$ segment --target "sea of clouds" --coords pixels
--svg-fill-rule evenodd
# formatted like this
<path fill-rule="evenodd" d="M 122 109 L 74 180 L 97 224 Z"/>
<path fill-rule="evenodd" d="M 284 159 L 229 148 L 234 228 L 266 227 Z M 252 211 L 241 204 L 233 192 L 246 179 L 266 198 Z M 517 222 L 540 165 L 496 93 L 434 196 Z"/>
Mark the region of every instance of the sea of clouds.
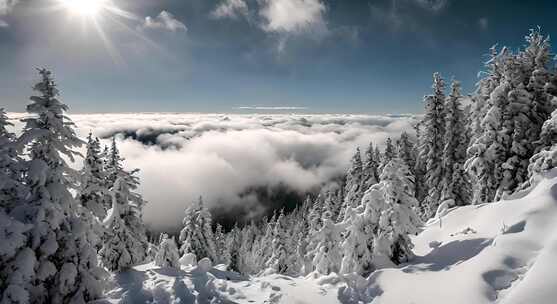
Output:
<path fill-rule="evenodd" d="M 154 230 L 176 230 L 180 225 L 185 208 L 201 196 L 206 204 L 223 220 L 246 220 L 258 217 L 280 207 L 286 197 L 303 198 L 306 193 L 318 191 L 346 172 L 356 147 L 361 147 L 363 151 L 370 142 L 382 146 L 388 137 L 395 138 L 403 131 L 411 133 L 417 118 L 411 115 L 341 115 L 261 114 L 211 114 L 132 113 L 128 114 L 92 114 L 70 115 L 78 128 L 79 135 L 85 138 L 90 131 L 108 144 L 111 137 L 115 136 L 127 168 L 140 168 L 141 192 L 148 203 L 144 211 L 144 220 Z M 15 122 L 22 114 L 11 114 Z"/>

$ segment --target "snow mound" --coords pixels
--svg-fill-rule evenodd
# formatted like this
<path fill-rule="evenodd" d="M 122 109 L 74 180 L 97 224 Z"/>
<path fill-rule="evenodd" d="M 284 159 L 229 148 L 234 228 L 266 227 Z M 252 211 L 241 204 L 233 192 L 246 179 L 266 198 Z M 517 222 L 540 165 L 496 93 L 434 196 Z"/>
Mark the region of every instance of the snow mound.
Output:
<path fill-rule="evenodd" d="M 179 269 L 157 267 L 153 264 L 145 264 L 115 276 L 115 287 L 101 303 L 237 303 L 241 304 L 256 303 L 313 303 L 328 304 L 377 303 L 381 304 L 408 303 L 425 304 L 468 303 L 553 303 L 557 295 L 557 276 L 554 266 L 557 256 L 557 176 L 545 177 L 531 192 L 521 198 L 489 204 L 452 208 L 439 213 L 442 223 L 427 226 L 421 233 L 413 238 L 416 256 L 414 260 L 397 268 L 386 268 L 376 271 L 366 279 L 354 274 L 324 276 L 313 274 L 303 277 L 292 277 L 270 273 L 257 277 L 247 278 L 226 270 L 221 264 L 213 269 L 211 261 L 202 259 L 197 267 L 190 266 Z"/>
<path fill-rule="evenodd" d="M 179 261 L 182 266 L 196 266 L 197 264 L 197 258 L 195 254 L 191 253 L 187 253 L 183 255 L 182 256 Z"/>
<path fill-rule="evenodd" d="M 395 269 L 383 269 L 374 273 L 368 280 L 366 289 L 381 290 L 373 299 L 375 303 L 553 303 L 557 295 L 557 278 L 553 261 L 557 260 L 557 199 L 555 193 L 557 186 L 557 177 L 543 179 L 529 194 L 518 199 L 474 206 L 456 208 L 442 217 L 443 225 L 431 225 L 414 238 L 416 257 L 412 262 Z"/>

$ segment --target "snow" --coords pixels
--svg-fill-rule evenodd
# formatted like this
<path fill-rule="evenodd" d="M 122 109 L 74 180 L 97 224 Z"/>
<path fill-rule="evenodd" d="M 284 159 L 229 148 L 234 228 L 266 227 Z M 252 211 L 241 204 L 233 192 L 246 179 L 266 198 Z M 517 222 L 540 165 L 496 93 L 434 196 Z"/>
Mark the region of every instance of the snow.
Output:
<path fill-rule="evenodd" d="M 155 300 L 159 303 L 221 303 L 320 303 L 324 304 L 341 303 L 425 303 L 429 304 L 444 303 L 553 303 L 557 295 L 557 276 L 555 272 L 554 262 L 557 257 L 557 173 L 555 169 L 552 175 L 548 174 L 528 195 L 518 199 L 450 209 L 441 216 L 444 223 L 441 227 L 436 223 L 426 226 L 422 232 L 412 238 L 416 257 L 408 263 L 396 268 L 385 268 L 374 272 L 366 279 L 354 274 L 322 276 L 314 272 L 305 277 L 293 277 L 277 274 L 269 274 L 258 277 L 244 277 L 233 272 L 225 271 L 225 265 L 217 265 L 207 272 L 198 271 L 201 267 L 161 268 L 152 264 L 145 264 L 115 275 L 115 286 L 106 299 L 98 303 L 142 303 Z"/>

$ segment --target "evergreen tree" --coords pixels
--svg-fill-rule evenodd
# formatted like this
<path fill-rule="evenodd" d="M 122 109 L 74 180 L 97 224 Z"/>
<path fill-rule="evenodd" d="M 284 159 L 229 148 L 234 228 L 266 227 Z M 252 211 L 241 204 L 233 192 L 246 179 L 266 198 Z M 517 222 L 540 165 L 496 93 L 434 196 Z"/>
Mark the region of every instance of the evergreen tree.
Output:
<path fill-rule="evenodd" d="M 113 271 L 119 271 L 140 263 L 144 262 L 147 257 L 147 253 L 149 246 L 147 239 L 145 227 L 142 218 L 142 210 L 145 202 L 140 194 L 136 192 L 139 185 L 139 179 L 135 174 L 139 171 L 136 169 L 129 172 L 124 170 L 122 162 L 125 160 L 120 156 L 115 140 L 113 139 L 111 148 L 109 152 L 109 158 L 107 162 L 107 178 L 108 182 L 112 183 L 108 191 L 110 195 L 113 207 L 109 210 L 108 215 L 103 224 L 106 229 L 102 248 L 99 253 L 104 266 Z"/>
<path fill-rule="evenodd" d="M 197 203 L 191 206 L 186 209 L 186 214 L 183 221 L 184 226 L 180 233 L 181 250 L 182 254 L 189 253 L 193 253 L 200 259 L 207 257 L 213 261 L 217 260 L 216 256 L 215 241 L 211 226 L 212 224 L 212 220 L 210 212 L 204 206 L 202 198 L 200 197 Z"/>
<path fill-rule="evenodd" d="M 313 261 L 312 261 L 314 269 L 320 274 L 326 275 L 332 272 L 339 273 L 342 256 L 339 245 L 341 241 L 342 224 L 335 224 L 331 217 L 333 215 L 327 211 L 323 213 L 323 225 L 320 230 L 315 233 L 312 237 L 313 238 L 312 243 L 316 244 L 315 248 L 312 251 L 311 256 L 313 256 Z"/>
<path fill-rule="evenodd" d="M 77 177 L 61 155 L 66 156 L 71 162 L 78 154 L 74 149 L 83 143 L 75 134 L 73 122 L 64 114 L 69 108 L 57 99 L 59 93 L 50 71 L 40 68 L 41 81 L 32 88 L 40 94 L 31 97 L 31 102 L 26 109 L 31 115 L 23 120 L 25 125 L 19 142 L 27 144 L 28 168 L 25 181 L 30 190 L 29 200 L 19 203 L 12 211 L 14 218 L 25 224 L 33 226 L 27 233 L 29 240 L 17 255 L 14 262 L 2 271 L 9 273 L 8 284 L 18 282 L 19 296 L 32 303 L 82 303 L 91 301 L 101 296 L 103 288 L 102 280 L 103 272 L 97 265 L 97 258 L 94 245 L 90 243 L 85 232 L 83 220 L 77 215 L 79 205 L 70 192 L 75 186 L 72 178 Z M 3 294 L 3 301 L 10 302 L 14 301 L 13 286 L 9 286 L 8 294 Z"/>
<path fill-rule="evenodd" d="M 91 211 L 94 215 L 100 219 L 104 219 L 106 212 L 110 206 L 110 202 L 107 202 L 106 174 L 104 168 L 104 162 L 101 155 L 99 140 L 93 138 L 91 132 L 88 137 L 87 150 L 82 170 L 80 172 L 80 186 L 79 197 L 82 205 Z"/>
<path fill-rule="evenodd" d="M 411 141 L 410 137 L 406 131 L 403 131 L 400 136 L 396 143 L 396 156 L 402 160 L 408 167 L 411 173 L 415 175 L 416 160 L 416 156 L 414 147 L 414 143 Z"/>
<path fill-rule="evenodd" d="M 8 118 L 3 108 L 0 108 L 0 207 L 6 208 L 8 212 L 22 199 L 26 196 L 28 190 L 24 184 L 23 179 L 23 173 L 25 169 L 24 162 L 18 154 L 15 135 L 6 128 L 14 125 L 8 121 Z"/>
<path fill-rule="evenodd" d="M 382 171 L 382 170 L 386 164 L 394 158 L 396 153 L 395 148 L 392 141 L 390 137 L 388 138 L 387 138 L 385 143 L 385 147 L 382 160 L 381 161 L 380 171 Z"/>
<path fill-rule="evenodd" d="M 179 254 L 178 249 L 173 237 L 169 238 L 167 234 L 161 234 L 161 240 L 159 243 L 159 249 L 155 256 L 155 265 L 161 267 L 165 267 L 180 268 L 179 258 Z"/>
<path fill-rule="evenodd" d="M 442 159 L 441 159 L 444 147 L 445 122 L 444 111 L 445 94 L 444 93 L 445 86 L 443 80 L 439 74 L 435 73 L 433 77 L 434 82 L 432 87 L 434 91 L 433 95 L 429 95 L 424 98 L 426 105 L 426 110 L 424 118 L 422 122 L 424 130 L 419 156 L 423 162 L 425 171 L 424 184 L 427 189 L 427 194 L 422 205 L 422 210 L 425 218 L 431 217 L 439 205 L 441 192 L 440 185 L 443 174 Z"/>
<path fill-rule="evenodd" d="M 374 254 L 374 258 L 376 266 L 380 266 L 388 260 L 395 264 L 399 264 L 407 261 L 413 257 L 412 249 L 413 245 L 408 235 L 418 233 L 418 229 L 421 225 L 421 221 L 414 211 L 418 204 L 413 193 L 409 192 L 411 182 L 407 176 L 411 176 L 406 165 L 398 158 L 394 158 L 385 167 L 381 175 L 381 183 L 377 187 L 373 187 L 371 191 L 379 191 L 379 195 L 375 194 L 369 195 L 379 201 L 374 201 L 370 202 L 373 208 L 381 208 L 379 213 L 376 209 L 371 214 L 379 214 L 379 219 L 373 246 Z"/>
<path fill-rule="evenodd" d="M 363 194 L 362 189 L 363 173 L 363 169 L 360 150 L 358 147 L 351 161 L 351 166 L 347 173 L 345 189 L 344 191 L 345 195 L 344 199 L 343 206 L 341 213 L 344 218 L 344 211 L 349 207 L 353 207 L 357 206 L 360 202 Z"/>
<path fill-rule="evenodd" d="M 443 152 L 443 176 L 440 187 L 442 189 L 441 200 L 453 199 L 458 206 L 466 205 L 470 203 L 470 187 L 464 169 L 464 164 L 466 157 L 466 148 L 468 144 L 468 140 L 466 136 L 466 132 L 462 131 L 466 129 L 464 116 L 460 101 L 461 97 L 460 90 L 460 83 L 454 80 L 451 86 L 451 93 L 447 98 L 444 109 L 446 122 L 444 139 L 445 145 Z"/>
<path fill-rule="evenodd" d="M 344 240 L 341 245 L 343 256 L 340 269 L 340 273 L 345 274 L 355 272 L 361 275 L 367 275 L 372 269 L 372 256 L 374 229 L 374 225 L 369 213 L 369 208 L 363 206 L 367 205 L 362 205 L 356 208 L 351 208 L 347 210 L 346 217 L 342 224 L 344 228 Z M 367 192 L 364 196 L 363 201 L 365 204 Z"/>
<path fill-rule="evenodd" d="M 24 162 L 19 156 L 16 149 L 15 135 L 8 131 L 7 127 L 12 125 L 3 109 L 0 109 L 0 245 L 0 303 L 22 303 L 29 302 L 31 287 L 31 282 L 35 274 L 33 267 L 36 263 L 34 253 L 27 245 L 29 237 L 28 232 L 33 226 L 11 216 L 10 213 L 17 205 L 25 203 L 27 193 L 27 189 L 23 181 Z"/>
<path fill-rule="evenodd" d="M 217 254 L 216 253 L 218 260 L 215 262 L 220 263 L 227 265 L 230 263 L 230 252 L 228 251 L 225 234 L 224 234 L 222 225 L 221 224 L 217 224 L 214 236 L 215 236 L 215 246 Z"/>
<path fill-rule="evenodd" d="M 376 159 L 376 156 L 374 152 L 374 147 L 371 141 L 365 153 L 365 162 L 363 167 L 362 190 L 365 192 L 370 187 L 374 184 L 379 183 L 379 172 L 378 174 L 379 162 L 380 160 Z"/>
<path fill-rule="evenodd" d="M 268 266 L 273 269 L 276 273 L 280 273 L 284 274 L 289 272 L 288 258 L 288 254 L 286 246 L 286 232 L 284 220 L 284 213 L 282 209 L 274 226 L 272 244 L 272 253 L 271 257 L 267 263 Z"/>

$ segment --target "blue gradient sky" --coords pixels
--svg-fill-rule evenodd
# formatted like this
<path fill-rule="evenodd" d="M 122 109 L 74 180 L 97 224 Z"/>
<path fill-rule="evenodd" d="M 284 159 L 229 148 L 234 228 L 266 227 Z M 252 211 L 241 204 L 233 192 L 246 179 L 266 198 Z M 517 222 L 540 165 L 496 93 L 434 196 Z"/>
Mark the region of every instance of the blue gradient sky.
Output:
<path fill-rule="evenodd" d="M 353 113 L 395 113 L 422 112 L 422 95 L 429 93 L 432 72 L 439 71 L 447 78 L 454 77 L 462 81 L 465 89 L 471 92 L 489 47 L 496 43 L 514 48 L 521 47 L 528 29 L 539 25 L 546 34 L 557 34 L 556 5 L 554 1 L 400 0 L 244 0 L 247 7 L 245 14 L 216 17 L 212 12 L 226 0 L 113 0 L 114 4 L 134 17 L 125 18 L 102 10 L 96 18 L 102 28 L 111 47 L 107 47 L 90 18 L 76 15 L 65 9 L 53 9 L 59 0 L 20 0 L 14 7 L 0 12 L 0 46 L 0 105 L 11 111 L 23 111 L 35 76 L 34 66 L 45 66 L 53 69 L 61 88 L 63 100 L 71 106 L 72 112 L 124 112 L 147 111 L 184 112 L 238 112 L 240 106 L 286 107 L 306 107 L 306 112 Z M 272 21 L 261 12 L 274 1 L 317 5 L 322 8 L 294 28 L 272 28 Z M 153 28 L 145 25 L 145 17 L 149 16 L 158 23 L 157 15 L 164 9 L 188 29 Z M 297 14 L 298 10 L 279 17 L 278 22 L 291 22 L 287 19 Z"/>

